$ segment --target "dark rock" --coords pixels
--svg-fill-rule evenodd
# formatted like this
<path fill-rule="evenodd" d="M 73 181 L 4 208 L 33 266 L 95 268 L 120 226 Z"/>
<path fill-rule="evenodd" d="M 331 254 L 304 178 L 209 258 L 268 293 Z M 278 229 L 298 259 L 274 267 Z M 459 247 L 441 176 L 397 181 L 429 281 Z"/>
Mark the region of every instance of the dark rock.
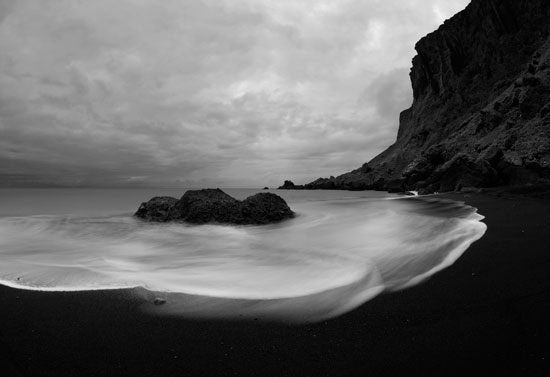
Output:
<path fill-rule="evenodd" d="M 262 188 L 265 190 L 269 190 L 269 187 L 265 186 L 267 187 Z"/>
<path fill-rule="evenodd" d="M 398 193 L 405 192 L 405 184 L 406 180 L 403 178 L 399 178 L 401 179 L 396 179 L 389 181 L 386 185 L 387 191 L 390 193 Z"/>
<path fill-rule="evenodd" d="M 462 187 L 460 191 L 462 193 L 481 193 L 482 191 L 482 189 L 474 187 Z"/>
<path fill-rule="evenodd" d="M 242 223 L 239 201 L 223 192 L 221 189 L 205 189 L 201 190 L 190 190 L 185 193 L 177 203 L 172 207 L 169 215 L 171 220 L 177 220 L 197 224 L 201 224 L 213 222 L 226 223 Z"/>
<path fill-rule="evenodd" d="M 433 184 L 426 187 L 419 189 L 418 192 L 419 195 L 426 195 L 435 193 L 439 192 L 439 184 Z"/>
<path fill-rule="evenodd" d="M 294 217 L 294 214 L 283 199 L 278 195 L 271 193 L 259 193 L 245 199 L 245 200 L 241 202 L 241 212 L 245 223 L 261 224 L 265 224 L 277 222 Z"/>
<path fill-rule="evenodd" d="M 497 179 L 497 173 L 486 160 L 473 160 L 468 154 L 457 154 L 453 159 L 444 164 L 434 172 L 435 179 L 440 185 L 439 192 L 460 191 L 462 187 L 486 187 L 494 185 Z"/>
<path fill-rule="evenodd" d="M 295 184 L 291 181 L 289 180 L 285 180 L 283 185 L 278 187 L 278 189 L 293 189 L 295 188 Z"/>
<path fill-rule="evenodd" d="M 335 185 L 334 181 L 334 177 L 330 177 L 332 178 L 319 178 L 316 180 L 312 182 L 305 185 L 303 186 L 307 189 L 313 189 L 311 190 L 320 189 L 334 189 Z"/>
<path fill-rule="evenodd" d="M 277 222 L 294 217 L 294 213 L 282 198 L 272 193 L 260 193 L 247 198 L 242 202 L 228 195 L 219 189 L 205 189 L 201 190 L 188 190 L 179 201 L 173 198 L 162 198 L 156 197 L 141 205 L 135 216 L 146 220 L 163 222 L 170 221 L 177 221 L 195 224 L 218 223 L 241 224 L 265 224 Z"/>
<path fill-rule="evenodd" d="M 295 185 L 292 181 L 288 180 L 285 180 L 283 185 L 279 187 L 278 188 L 278 189 L 295 190 L 299 190 L 304 189 L 304 186 L 302 185 Z"/>
<path fill-rule="evenodd" d="M 365 189 L 388 190 L 394 191 L 419 189 L 423 193 L 455 190 L 464 187 L 484 187 L 498 185 L 523 185 L 531 183 L 550 183 L 550 136 L 548 118 L 550 111 L 550 75 L 547 69 L 550 65 L 550 2 L 546 0 L 472 0 L 466 8 L 448 20 L 435 31 L 422 38 L 416 45 L 417 56 L 413 58 L 410 76 L 413 92 L 413 106 L 400 114 L 397 140 L 393 145 L 360 168 L 333 178 L 317 180 L 304 185 L 308 188 L 358 190 Z"/>
<path fill-rule="evenodd" d="M 164 298 L 156 297 L 153 301 L 154 304 L 158 306 L 162 305 L 166 303 L 166 300 Z"/>
<path fill-rule="evenodd" d="M 541 81 L 538 77 L 529 75 L 529 76 L 524 77 L 523 80 L 526 86 L 538 86 L 541 82 Z"/>
<path fill-rule="evenodd" d="M 154 197 L 147 202 L 143 202 L 140 206 L 134 216 L 147 220 L 152 221 L 162 222 L 170 220 L 169 213 L 171 209 L 175 204 L 178 200 L 172 197 Z"/>

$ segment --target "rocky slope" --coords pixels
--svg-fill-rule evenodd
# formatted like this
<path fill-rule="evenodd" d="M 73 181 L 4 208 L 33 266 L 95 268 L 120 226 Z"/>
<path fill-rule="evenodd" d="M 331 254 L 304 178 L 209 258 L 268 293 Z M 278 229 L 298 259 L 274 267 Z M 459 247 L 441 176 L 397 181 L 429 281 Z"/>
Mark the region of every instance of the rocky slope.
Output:
<path fill-rule="evenodd" d="M 483 187 L 540 183 L 549 183 L 550 176 L 550 0 L 473 0 L 464 10 L 445 22 L 439 29 L 420 40 L 416 45 L 417 55 L 413 59 L 410 75 L 413 91 L 413 105 L 400 114 L 398 135 L 395 143 L 375 158 L 354 171 L 335 177 L 319 179 L 303 186 L 308 189 L 375 189 L 395 191 L 418 190 L 422 192 L 449 191 L 467 187 Z"/>
<path fill-rule="evenodd" d="M 294 213 L 282 198 L 272 193 L 259 193 L 240 201 L 228 195 L 219 189 L 204 189 L 200 190 L 188 190 L 179 200 L 171 197 L 154 197 L 147 202 L 143 202 L 135 214 L 135 216 L 144 220 L 155 222 L 185 222 L 193 224 L 218 223 L 243 225 L 248 224 L 259 225 L 273 223 L 295 217 Z"/>

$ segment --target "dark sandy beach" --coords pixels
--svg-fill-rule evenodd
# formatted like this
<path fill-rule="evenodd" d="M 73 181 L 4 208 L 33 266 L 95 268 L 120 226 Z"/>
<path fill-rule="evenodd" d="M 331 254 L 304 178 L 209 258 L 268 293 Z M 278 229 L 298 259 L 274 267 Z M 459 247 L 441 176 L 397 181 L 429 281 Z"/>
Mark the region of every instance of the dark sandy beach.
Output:
<path fill-rule="evenodd" d="M 488 226 L 487 234 L 472 246 L 455 264 L 418 286 L 399 292 L 381 295 L 356 310 L 333 320 L 305 326 L 289 326 L 251 321 L 201 321 L 148 315 L 142 308 L 153 305 L 135 290 L 51 293 L 19 290 L 0 286 L 0 354 L 4 376 L 148 376 L 263 375 L 291 376 L 398 375 L 497 375 L 529 376 L 546 375 L 550 370 L 550 200 L 480 194 L 453 194 L 444 196 L 464 201 L 478 208 Z"/>

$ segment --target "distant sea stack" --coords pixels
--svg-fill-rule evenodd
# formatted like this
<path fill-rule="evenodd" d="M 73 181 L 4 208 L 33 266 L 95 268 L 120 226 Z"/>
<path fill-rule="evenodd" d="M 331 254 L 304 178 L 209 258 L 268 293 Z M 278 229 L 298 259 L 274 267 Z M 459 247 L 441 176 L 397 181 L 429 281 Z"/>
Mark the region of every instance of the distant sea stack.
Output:
<path fill-rule="evenodd" d="M 422 193 L 450 191 L 468 187 L 483 187 L 550 183 L 550 0 L 473 0 L 464 10 L 445 22 L 439 29 L 423 38 L 416 45 L 417 56 L 413 58 L 410 75 L 413 92 L 413 105 L 400 114 L 396 143 L 360 168 L 336 177 L 322 178 L 302 186 L 307 189 L 370 189 L 396 191 L 417 190 Z"/>
<path fill-rule="evenodd" d="M 278 189 L 283 190 L 293 190 L 304 189 L 304 186 L 302 185 L 298 186 L 293 183 L 293 182 L 289 180 L 285 180 L 283 185 L 278 187 Z"/>
<path fill-rule="evenodd" d="M 219 189 L 203 189 L 201 190 L 188 190 L 179 200 L 171 197 L 155 197 L 141 204 L 134 216 L 142 219 L 155 222 L 184 222 L 194 224 L 216 223 L 245 225 L 250 224 L 260 225 L 278 222 L 287 219 L 293 218 L 295 214 L 281 197 L 272 193 L 259 193 L 240 201 L 228 195 Z"/>

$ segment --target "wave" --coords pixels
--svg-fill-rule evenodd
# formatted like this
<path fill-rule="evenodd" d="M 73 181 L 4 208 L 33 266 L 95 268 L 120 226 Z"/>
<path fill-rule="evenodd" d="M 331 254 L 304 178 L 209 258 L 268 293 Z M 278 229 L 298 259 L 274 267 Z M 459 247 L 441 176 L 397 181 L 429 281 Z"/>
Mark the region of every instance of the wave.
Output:
<path fill-rule="evenodd" d="M 295 219 L 270 226 L 242 226 L 238 227 L 214 225 L 193 226 L 145 223 L 128 216 L 92 217 L 62 216 L 39 216 L 0 218 L 0 283 L 17 288 L 50 291 L 75 291 L 142 287 L 147 297 L 158 295 L 166 298 L 166 304 L 161 306 L 148 305 L 148 309 L 158 313 L 199 317 L 258 317 L 296 322 L 316 321 L 342 314 L 360 305 L 384 291 L 401 289 L 415 285 L 453 263 L 475 241 L 485 234 L 486 227 L 476 209 L 459 202 L 423 197 L 412 197 L 396 200 L 349 198 L 334 200 L 314 200 L 290 203 L 299 216 Z"/>

